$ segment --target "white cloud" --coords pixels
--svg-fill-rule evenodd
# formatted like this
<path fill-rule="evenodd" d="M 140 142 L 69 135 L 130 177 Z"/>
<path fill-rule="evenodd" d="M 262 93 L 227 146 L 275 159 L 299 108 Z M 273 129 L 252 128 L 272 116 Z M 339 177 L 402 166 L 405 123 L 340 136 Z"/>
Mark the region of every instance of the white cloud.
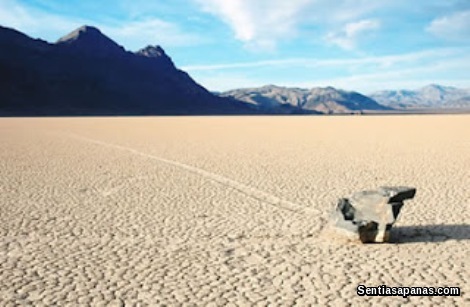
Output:
<path fill-rule="evenodd" d="M 254 48 L 259 47 L 265 49 L 269 49 L 273 48 L 278 40 L 291 38 L 297 35 L 297 27 L 301 20 L 300 16 L 305 8 L 313 2 L 310 0 L 259 0 L 255 1 L 249 0 L 195 0 L 199 3 L 203 10 L 217 16 L 232 28 L 237 39 Z"/>
<path fill-rule="evenodd" d="M 327 42 L 337 45 L 342 48 L 347 50 L 351 50 L 356 48 L 358 42 L 363 36 L 368 34 L 372 31 L 380 29 L 380 23 L 378 20 L 370 19 L 365 19 L 355 22 L 348 23 L 338 32 L 331 32 L 327 34 L 325 38 Z"/>
<path fill-rule="evenodd" d="M 434 19 L 429 25 L 426 30 L 431 33 L 438 37 L 448 40 L 470 40 L 470 9 L 465 11 L 458 12 L 448 15 Z"/>
<path fill-rule="evenodd" d="M 212 71 L 225 70 L 245 68 L 251 68 L 273 66 L 283 66 L 291 64 L 292 65 L 304 64 L 310 61 L 307 59 L 284 59 L 282 60 L 265 60 L 253 62 L 239 62 L 222 64 L 192 65 L 187 65 L 182 67 L 183 70 L 190 71 Z"/>
<path fill-rule="evenodd" d="M 312 28 L 318 30 L 325 26 L 329 28 L 334 28 L 362 18 L 375 10 L 389 6 L 394 1 L 384 0 L 380 1 L 370 0 L 340 0 L 332 2 L 331 0 L 252 0 L 193 0 L 205 11 L 219 18 L 233 30 L 236 39 L 240 40 L 250 47 L 269 49 L 275 47 L 278 42 L 291 39 L 297 36 L 301 30 L 303 25 L 308 25 L 312 34 Z M 352 38 L 342 37 L 342 33 L 336 33 L 338 42 L 344 45 L 351 44 Z M 354 29 L 355 25 L 351 24 L 348 29 L 343 29 L 351 32 L 349 35 L 359 35 L 352 32 L 358 32 L 362 29 Z M 376 25 L 376 21 L 370 21 L 374 24 L 357 24 L 362 27 Z"/>

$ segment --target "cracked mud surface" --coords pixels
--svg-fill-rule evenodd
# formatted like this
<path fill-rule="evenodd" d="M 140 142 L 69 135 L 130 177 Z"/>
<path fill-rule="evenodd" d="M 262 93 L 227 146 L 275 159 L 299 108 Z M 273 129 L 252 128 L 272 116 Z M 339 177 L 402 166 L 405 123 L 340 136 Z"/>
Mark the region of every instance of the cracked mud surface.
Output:
<path fill-rule="evenodd" d="M 40 119 L 0 118 L 0 274 L 0 305 L 68 306 L 87 305 L 98 306 L 211 305 L 334 306 L 465 305 L 470 304 L 468 254 L 470 243 L 470 175 L 470 116 L 276 117 L 252 117 L 46 118 Z M 406 202 L 392 234 L 396 243 L 364 245 L 342 242 L 324 232 L 329 214 L 338 198 L 359 190 L 374 188 L 382 185 L 409 185 L 417 188 L 416 199 Z M 355 289 L 360 283 L 369 286 L 461 286 L 462 297 L 358 297 Z"/>

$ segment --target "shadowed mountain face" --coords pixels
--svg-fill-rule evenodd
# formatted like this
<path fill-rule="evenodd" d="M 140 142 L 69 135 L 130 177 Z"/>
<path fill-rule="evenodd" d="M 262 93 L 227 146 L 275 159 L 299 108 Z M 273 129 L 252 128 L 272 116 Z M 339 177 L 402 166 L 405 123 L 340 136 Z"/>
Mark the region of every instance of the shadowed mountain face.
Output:
<path fill-rule="evenodd" d="M 284 106 L 294 107 L 306 111 L 325 113 L 348 113 L 360 111 L 385 111 L 391 109 L 380 104 L 368 97 L 356 92 L 350 92 L 336 89 L 331 87 L 306 89 L 281 87 L 270 85 L 262 87 L 258 88 L 238 89 L 219 94 L 223 97 L 232 97 L 261 107 L 267 109 L 275 109 Z"/>
<path fill-rule="evenodd" d="M 470 108 L 470 89 L 460 89 L 453 87 L 449 87 L 432 84 L 417 90 L 380 91 L 372 94 L 371 97 L 383 104 L 398 109 L 408 109 L 431 108 L 435 109 L 450 108 Z"/>
<path fill-rule="evenodd" d="M 239 101 L 219 97 L 212 94 L 189 77 L 187 73 L 177 69 L 161 47 L 157 46 L 149 46 L 135 53 L 129 52 L 104 35 L 96 28 L 84 26 L 51 44 L 41 40 L 35 40 L 13 29 L 0 27 L 0 115 L 9 116 L 52 115 L 116 115 L 199 114 L 245 114 L 260 113 L 254 107 Z"/>

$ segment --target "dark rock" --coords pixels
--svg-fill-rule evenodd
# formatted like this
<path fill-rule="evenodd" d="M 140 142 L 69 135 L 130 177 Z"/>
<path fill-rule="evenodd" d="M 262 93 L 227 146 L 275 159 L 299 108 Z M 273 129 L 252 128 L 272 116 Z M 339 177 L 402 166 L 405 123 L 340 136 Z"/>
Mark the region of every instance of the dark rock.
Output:
<path fill-rule="evenodd" d="M 388 242 L 390 231 L 400 212 L 404 200 L 413 198 L 416 192 L 416 188 L 404 187 L 380 187 L 379 189 L 370 191 L 363 191 L 355 193 L 349 198 L 344 198 L 340 199 L 332 216 L 332 222 L 335 227 L 346 231 L 358 237 L 363 243 L 372 242 Z"/>

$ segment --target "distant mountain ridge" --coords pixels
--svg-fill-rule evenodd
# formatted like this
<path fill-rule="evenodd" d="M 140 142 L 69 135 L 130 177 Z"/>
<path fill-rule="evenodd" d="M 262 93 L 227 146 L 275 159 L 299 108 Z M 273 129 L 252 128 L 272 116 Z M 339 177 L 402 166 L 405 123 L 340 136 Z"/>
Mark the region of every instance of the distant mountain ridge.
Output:
<path fill-rule="evenodd" d="M 433 109 L 454 108 L 470 108 L 470 89 L 461 89 L 453 87 L 432 84 L 416 90 L 388 90 L 376 92 L 369 96 L 382 104 L 399 110 L 402 109 L 416 109 L 429 108 Z"/>
<path fill-rule="evenodd" d="M 353 113 L 365 111 L 388 111 L 392 109 L 382 105 L 372 99 L 357 92 L 351 92 L 329 87 L 322 88 L 320 87 L 309 89 L 282 87 L 273 85 L 269 85 L 256 88 L 236 89 L 218 94 L 223 97 L 229 97 L 250 103 L 264 109 L 274 109 L 286 106 L 300 110 L 327 114 L 346 113 Z"/>
<path fill-rule="evenodd" d="M 259 114 L 259 110 L 251 105 L 231 99 L 223 98 L 214 95 L 198 84 L 185 72 L 176 68 L 171 59 L 160 46 L 148 46 L 135 53 L 127 51 L 96 28 L 84 25 L 52 44 L 38 39 L 33 39 L 15 30 L 0 26 L 0 115 L 14 116 L 47 115 L 178 115 L 209 114 Z"/>

